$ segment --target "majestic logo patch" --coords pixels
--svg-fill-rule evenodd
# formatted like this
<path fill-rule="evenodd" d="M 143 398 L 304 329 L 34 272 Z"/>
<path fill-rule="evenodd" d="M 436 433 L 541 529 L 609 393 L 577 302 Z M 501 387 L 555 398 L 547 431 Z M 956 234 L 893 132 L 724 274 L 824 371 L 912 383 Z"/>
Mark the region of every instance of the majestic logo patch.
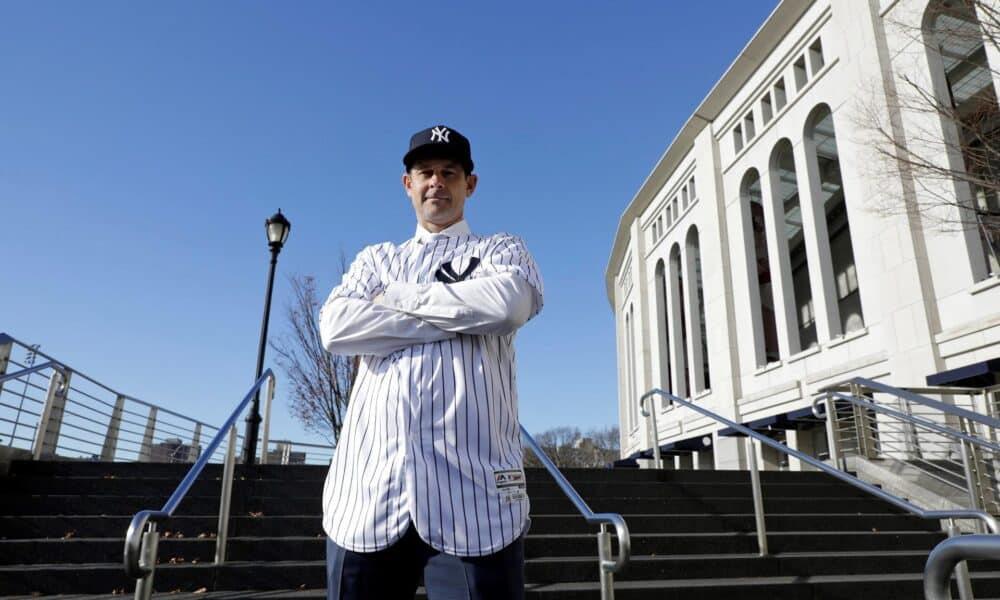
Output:
<path fill-rule="evenodd" d="M 449 143 L 450 130 L 444 127 L 436 127 L 432 129 L 430 141 L 433 142 L 440 142 Z"/>
<path fill-rule="evenodd" d="M 497 490 L 498 496 L 502 503 L 507 504 L 527 499 L 526 488 L 526 482 L 523 470 L 519 469 L 509 469 L 507 470 L 498 470 L 494 471 L 495 485 Z"/>

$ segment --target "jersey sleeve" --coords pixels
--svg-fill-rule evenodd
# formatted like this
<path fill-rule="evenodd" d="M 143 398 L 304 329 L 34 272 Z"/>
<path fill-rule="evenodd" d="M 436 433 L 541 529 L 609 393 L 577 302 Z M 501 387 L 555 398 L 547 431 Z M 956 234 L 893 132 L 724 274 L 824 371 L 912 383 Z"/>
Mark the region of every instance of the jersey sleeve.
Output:
<path fill-rule="evenodd" d="M 518 236 L 502 233 L 493 237 L 483 254 L 479 268 L 473 273 L 473 278 L 486 277 L 506 273 L 512 274 L 530 285 L 533 293 L 533 305 L 528 319 L 532 318 L 542 310 L 544 289 L 542 277 L 538 267 L 522 239 Z"/>

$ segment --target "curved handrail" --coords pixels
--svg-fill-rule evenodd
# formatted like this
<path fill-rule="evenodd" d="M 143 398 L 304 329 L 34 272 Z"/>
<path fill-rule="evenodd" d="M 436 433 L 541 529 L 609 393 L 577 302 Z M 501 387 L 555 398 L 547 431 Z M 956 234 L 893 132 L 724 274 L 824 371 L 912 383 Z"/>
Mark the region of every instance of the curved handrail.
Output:
<path fill-rule="evenodd" d="M 607 571 L 614 572 L 620 571 L 629 560 L 631 553 L 630 537 L 627 525 L 621 515 L 613 513 L 594 513 L 547 455 L 521 424 L 520 428 L 522 436 L 562 490 L 589 524 L 609 524 L 614 525 L 619 543 L 619 553 L 617 559 L 612 561 L 601 560 L 601 568 Z"/>
<path fill-rule="evenodd" d="M 902 420 L 912 422 L 943 435 L 970 442 L 995 451 L 1000 452 L 1000 444 L 996 443 L 949 428 L 924 418 L 906 414 L 891 408 L 879 404 L 870 400 L 831 391 L 814 398 L 812 406 L 812 411 L 814 416 L 821 419 L 825 417 L 825 410 L 820 410 L 825 398 L 832 397 Z"/>
<path fill-rule="evenodd" d="M 991 532 L 996 533 L 1000 532 L 1000 526 L 994 516 L 982 511 L 967 509 L 945 510 L 925 510 L 907 501 L 831 466 L 813 457 L 793 449 L 762 434 L 697 405 L 659 389 L 653 389 L 643 395 L 640 400 L 653 395 L 660 395 L 668 399 L 672 404 L 676 402 L 745 435 L 749 436 L 779 451 L 794 457 L 840 480 L 920 517 L 930 519 L 978 519 L 984 522 Z"/>
<path fill-rule="evenodd" d="M 139 565 L 139 558 L 142 534 L 147 522 L 162 523 L 172 515 L 201 473 L 225 436 L 235 424 L 239 416 L 252 400 L 255 394 L 265 382 L 274 378 L 272 370 L 268 368 L 254 384 L 239 404 L 220 428 L 218 432 L 160 510 L 143 510 L 135 514 L 127 531 L 124 550 L 124 563 L 126 574 L 131 578 L 141 578 L 150 573 L 151 569 Z"/>
<path fill-rule="evenodd" d="M 13 373 L 0 375 L 0 384 L 19 378 L 23 376 L 51 368 L 59 372 L 65 382 L 67 367 L 56 361 L 47 361 L 47 362 L 23 369 Z"/>
<path fill-rule="evenodd" d="M 840 391 L 833 389 L 846 384 L 856 384 L 873 391 L 881 392 L 903 398 L 915 403 L 934 408 L 944 413 L 967 419 L 993 428 L 1000 429 L 1000 420 L 989 416 L 932 399 L 910 391 L 894 387 L 868 379 L 859 377 L 854 377 L 843 382 L 823 388 L 819 392 L 826 393 Z"/>
<path fill-rule="evenodd" d="M 928 557 L 924 571 L 924 592 L 926 600 L 951 600 L 950 589 L 950 582 L 951 574 L 959 562 L 968 559 L 1000 559 L 1000 538 L 994 535 L 973 534 L 949 538 L 936 545 Z"/>

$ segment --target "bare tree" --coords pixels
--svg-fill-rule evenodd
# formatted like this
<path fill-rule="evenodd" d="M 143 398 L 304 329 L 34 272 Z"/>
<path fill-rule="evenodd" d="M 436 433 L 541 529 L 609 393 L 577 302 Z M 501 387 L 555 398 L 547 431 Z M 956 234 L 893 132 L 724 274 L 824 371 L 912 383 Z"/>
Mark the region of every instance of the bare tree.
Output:
<path fill-rule="evenodd" d="M 924 69 L 908 69 L 897 55 L 897 77 L 885 85 L 883 92 L 862 100 L 858 115 L 861 130 L 870 134 L 867 144 L 880 159 L 870 163 L 875 175 L 873 181 L 886 183 L 877 190 L 875 209 L 884 214 L 915 214 L 943 230 L 977 230 L 991 271 L 997 272 L 1000 262 L 1000 114 L 994 82 L 998 74 L 986 57 L 1000 49 L 1000 7 L 993 0 L 934 0 L 923 17 L 907 23 L 900 18 L 887 18 L 886 29 L 909 49 L 926 53 L 932 72 L 924 73 Z M 895 182 L 913 182 L 911 187 L 900 193 Z M 921 56 L 915 56 L 914 65 L 926 64 Z"/>
<path fill-rule="evenodd" d="M 565 426 L 551 429 L 533 436 L 537 443 L 558 468 L 591 468 L 602 467 L 619 458 L 619 434 L 617 426 L 592 430 L 583 435 L 578 428 Z M 529 450 L 525 451 L 525 467 L 542 467 L 542 462 Z"/>
<path fill-rule="evenodd" d="M 270 346 L 277 354 L 276 362 L 284 372 L 291 387 L 289 410 L 308 430 L 324 436 L 333 444 L 337 444 L 350 394 L 358 369 L 358 358 L 330 354 L 323 346 L 318 325 L 318 315 L 321 304 L 313 277 L 296 275 L 289 278 L 294 297 L 285 312 L 288 331 L 271 342 Z M 342 257 L 342 272 L 347 268 Z"/>

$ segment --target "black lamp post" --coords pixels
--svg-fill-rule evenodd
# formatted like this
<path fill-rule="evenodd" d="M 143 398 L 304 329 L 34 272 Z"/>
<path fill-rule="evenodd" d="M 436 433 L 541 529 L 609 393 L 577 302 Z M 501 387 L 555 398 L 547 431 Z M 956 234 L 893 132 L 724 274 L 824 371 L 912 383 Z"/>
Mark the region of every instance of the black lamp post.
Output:
<path fill-rule="evenodd" d="M 271 256 L 259 346 L 255 381 L 260 378 L 263 368 L 267 337 L 270 307 L 276 263 L 278 255 L 287 239 L 290 231 L 290 222 L 279 211 L 266 220 L 265 224 Z M 253 400 L 251 413 L 246 417 L 246 434 L 243 459 L 244 464 L 253 464 L 255 460 L 261 418 L 259 408 L 259 390 Z"/>

